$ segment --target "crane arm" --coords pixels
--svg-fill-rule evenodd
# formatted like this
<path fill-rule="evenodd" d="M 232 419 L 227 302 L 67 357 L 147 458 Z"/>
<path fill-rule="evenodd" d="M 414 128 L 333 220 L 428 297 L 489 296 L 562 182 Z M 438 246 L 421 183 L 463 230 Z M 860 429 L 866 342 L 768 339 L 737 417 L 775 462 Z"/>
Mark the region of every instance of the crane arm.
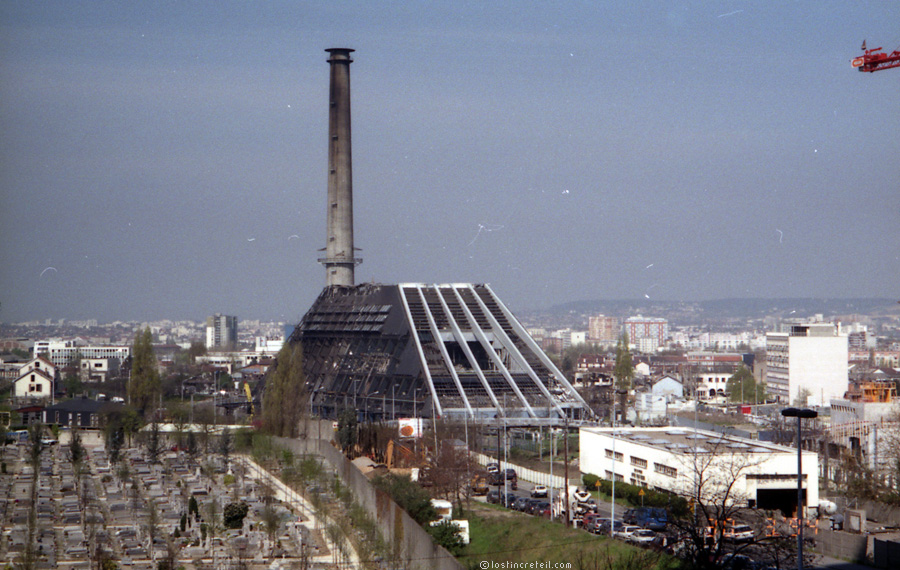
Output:
<path fill-rule="evenodd" d="M 870 49 L 864 49 L 864 55 L 853 59 L 850 64 L 861 72 L 873 72 L 885 69 L 900 67 L 900 48 L 888 54 L 881 51 L 881 47 Z"/>

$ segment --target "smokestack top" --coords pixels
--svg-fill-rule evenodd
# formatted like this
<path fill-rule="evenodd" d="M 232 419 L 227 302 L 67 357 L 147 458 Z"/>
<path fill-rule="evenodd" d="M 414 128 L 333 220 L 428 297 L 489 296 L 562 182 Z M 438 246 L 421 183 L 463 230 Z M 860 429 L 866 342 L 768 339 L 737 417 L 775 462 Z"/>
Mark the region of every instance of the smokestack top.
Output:
<path fill-rule="evenodd" d="M 356 50 L 348 48 L 330 48 L 325 50 L 326 52 L 330 53 L 331 57 L 327 60 L 330 64 L 332 62 L 343 61 L 352 62 L 350 54 Z"/>
<path fill-rule="evenodd" d="M 326 286 L 355 286 L 354 268 L 363 260 L 354 257 L 352 190 L 350 91 L 350 55 L 354 50 L 346 48 L 332 48 L 326 50 L 330 55 L 328 62 L 330 67 L 329 120 L 328 158 L 327 238 L 325 258 L 318 260 L 326 266 Z"/>

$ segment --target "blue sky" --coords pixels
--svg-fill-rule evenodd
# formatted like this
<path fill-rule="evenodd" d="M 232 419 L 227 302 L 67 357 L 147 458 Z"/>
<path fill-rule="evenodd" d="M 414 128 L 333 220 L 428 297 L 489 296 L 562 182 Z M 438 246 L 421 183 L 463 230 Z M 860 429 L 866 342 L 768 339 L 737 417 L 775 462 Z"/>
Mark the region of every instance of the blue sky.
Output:
<path fill-rule="evenodd" d="M 355 237 L 365 262 L 357 269 L 357 281 L 487 282 L 516 311 L 581 299 L 697 300 L 738 297 L 894 297 L 900 295 L 900 96 L 900 68 L 866 75 L 849 67 L 863 40 L 891 51 L 900 46 L 900 4 L 893 2 L 383 2 L 6 2 L 0 9 L 0 321 L 52 318 L 145 319 L 202 318 L 215 312 L 298 321 L 325 283 L 317 249 L 324 247 L 328 71 L 326 47 L 353 47 L 352 82 Z"/>

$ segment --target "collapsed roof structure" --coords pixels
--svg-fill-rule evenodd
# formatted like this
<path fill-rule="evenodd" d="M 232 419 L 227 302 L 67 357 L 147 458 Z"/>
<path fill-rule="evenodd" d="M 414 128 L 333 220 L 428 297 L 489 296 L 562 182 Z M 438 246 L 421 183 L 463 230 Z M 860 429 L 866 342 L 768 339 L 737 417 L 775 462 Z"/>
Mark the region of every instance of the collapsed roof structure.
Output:
<path fill-rule="evenodd" d="M 350 287 L 326 287 L 291 335 L 290 343 L 301 342 L 304 354 L 304 367 L 313 410 L 325 417 L 335 417 L 344 409 L 358 409 L 360 417 L 372 420 L 402 417 L 447 417 L 487 422 L 502 418 L 507 423 L 561 423 L 566 419 L 583 419 L 591 415 L 587 404 L 487 284 L 454 284 L 432 285 L 406 283 L 397 285 L 366 284 Z"/>

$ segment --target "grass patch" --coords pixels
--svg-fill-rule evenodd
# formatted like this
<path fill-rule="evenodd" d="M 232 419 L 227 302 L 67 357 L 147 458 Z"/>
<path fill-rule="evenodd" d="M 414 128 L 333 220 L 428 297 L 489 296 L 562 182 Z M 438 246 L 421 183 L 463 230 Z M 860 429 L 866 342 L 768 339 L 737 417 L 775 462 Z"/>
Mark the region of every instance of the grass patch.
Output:
<path fill-rule="evenodd" d="M 676 559 L 605 537 L 593 535 L 581 530 L 566 528 L 562 524 L 512 511 L 491 505 L 474 502 L 466 514 L 469 521 L 471 542 L 459 558 L 464 565 L 470 568 L 478 568 L 481 561 L 529 563 L 533 562 L 568 563 L 573 570 L 604 570 L 608 569 L 657 570 L 666 570 L 678 568 Z"/>

